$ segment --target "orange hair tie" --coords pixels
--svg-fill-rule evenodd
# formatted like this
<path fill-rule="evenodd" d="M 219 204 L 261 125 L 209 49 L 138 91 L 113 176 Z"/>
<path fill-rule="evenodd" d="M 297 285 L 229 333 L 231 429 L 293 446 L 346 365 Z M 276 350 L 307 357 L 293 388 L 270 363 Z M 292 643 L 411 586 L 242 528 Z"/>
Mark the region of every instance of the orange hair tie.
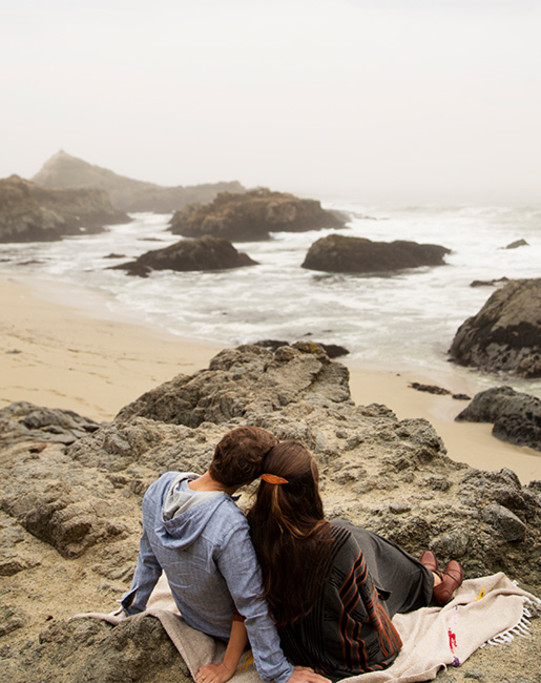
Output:
<path fill-rule="evenodd" d="M 265 474 L 260 475 L 260 479 L 270 484 L 278 485 L 281 484 L 285 484 L 289 483 L 287 479 L 276 475 L 270 474 L 265 473 Z"/>

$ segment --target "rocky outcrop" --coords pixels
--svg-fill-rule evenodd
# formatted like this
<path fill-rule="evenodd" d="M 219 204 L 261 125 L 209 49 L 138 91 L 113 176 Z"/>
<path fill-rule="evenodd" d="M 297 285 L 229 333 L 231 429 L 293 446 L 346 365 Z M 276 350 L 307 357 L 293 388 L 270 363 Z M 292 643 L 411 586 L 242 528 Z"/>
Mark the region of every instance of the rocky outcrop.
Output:
<path fill-rule="evenodd" d="M 361 273 L 386 272 L 415 267 L 441 265 L 445 264 L 443 256 L 451 251 L 439 245 L 419 244 L 414 242 L 398 240 L 390 243 L 374 242 L 365 238 L 351 237 L 333 234 L 318 240 L 312 244 L 302 265 L 303 268 L 328 272 Z"/>
<path fill-rule="evenodd" d="M 70 415 L 82 435 L 69 445 L 51 441 L 47 423 L 58 425 L 67 416 L 22 403 L 0 411 L 0 541 L 2 584 L 1 662 L 12 683 L 34 680 L 53 681 L 114 680 L 163 681 L 187 674 L 156 620 L 148 618 L 114 627 L 91 620 L 65 621 L 75 613 L 88 610 L 109 611 L 129 585 L 138 547 L 141 499 L 147 485 L 168 469 L 202 471 L 208 466 L 217 440 L 233 427 L 249 423 L 268 429 L 281 439 L 299 439 L 306 443 L 318 462 L 327 517 L 341 517 L 381 533 L 417 556 L 430 546 L 443 564 L 451 557 L 459 558 L 469 576 L 504 571 L 534 592 L 541 590 L 541 570 L 538 551 L 541 539 L 541 481 L 523 487 L 510 470 L 487 474 L 447 458 L 442 440 L 425 419 L 400 420 L 384 405 L 355 406 L 350 397 L 347 367 L 330 360 L 318 345 L 306 343 L 270 351 L 254 345 L 224 350 L 213 358 L 208 368 L 191 375 L 180 375 L 153 389 L 122 409 L 111 423 L 98 426 Z M 29 433 L 18 429 L 22 421 L 32 424 Z M 29 419 L 38 412 L 40 420 Z"/>
<path fill-rule="evenodd" d="M 100 232 L 105 225 L 128 222 L 132 220 L 125 214 L 113 208 L 106 193 L 102 190 L 90 189 L 68 190 L 47 190 L 15 175 L 0 181 L 0 242 L 54 241 L 68 235 L 75 235 L 87 232 Z"/>
<path fill-rule="evenodd" d="M 269 233 L 282 231 L 297 232 L 326 228 L 343 227 L 346 221 L 345 217 L 337 213 L 322 209 L 319 201 L 310 199 L 300 199 L 290 194 L 275 192 L 265 189 L 254 189 L 242 195 L 227 193 L 220 193 L 209 206 L 193 205 L 175 213 L 170 222 L 170 232 L 187 237 L 198 237 L 210 235 L 234 241 L 252 241 L 269 239 Z"/>
<path fill-rule="evenodd" d="M 145 253 L 132 262 L 117 265 L 110 268 L 125 270 L 130 275 L 145 277 L 153 270 L 193 271 L 198 270 L 205 271 L 231 269 L 246 266 L 257 265 L 257 262 L 250 258 L 247 254 L 238 252 L 231 243 L 224 239 L 207 236 L 199 239 L 183 240 L 163 249 L 153 250 Z"/>
<path fill-rule="evenodd" d="M 112 171 L 89 163 L 60 151 L 48 160 L 32 180 L 41 186 L 52 189 L 83 188 L 97 188 L 107 192 L 113 205 L 120 210 L 128 212 L 152 211 L 158 213 L 169 213 L 195 202 L 209 203 L 220 192 L 244 192 L 245 188 L 239 182 L 223 182 L 186 186 L 165 187 L 152 183 L 136 180 L 116 174 Z"/>
<path fill-rule="evenodd" d="M 525 393 L 519 392 L 508 386 L 499 386 L 476 394 L 471 402 L 455 419 L 459 421 L 480 422 L 493 423 L 493 435 L 502 440 L 522 446 L 528 446 L 541 452 L 541 400 L 534 396 Z"/>
<path fill-rule="evenodd" d="M 462 365 L 473 366 L 488 372 L 504 372 L 528 378 L 541 377 L 541 278 L 511 281 L 493 293 L 479 312 L 474 316 L 467 319 L 459 328 L 449 349 L 450 359 Z"/>

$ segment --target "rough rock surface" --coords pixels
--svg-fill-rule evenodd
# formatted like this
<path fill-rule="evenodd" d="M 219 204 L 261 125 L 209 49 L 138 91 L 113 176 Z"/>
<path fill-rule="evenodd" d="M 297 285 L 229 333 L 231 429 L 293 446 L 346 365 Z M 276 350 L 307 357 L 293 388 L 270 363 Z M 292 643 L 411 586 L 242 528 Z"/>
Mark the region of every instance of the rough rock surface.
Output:
<path fill-rule="evenodd" d="M 333 234 L 315 241 L 309 249 L 302 265 L 303 268 L 329 272 L 360 273 L 385 272 L 422 266 L 444 265 L 443 256 L 451 251 L 446 248 L 438 245 L 420 244 L 414 242 L 400 240 L 388 243 L 376 242 L 363 238 Z"/>
<path fill-rule="evenodd" d="M 285 231 L 296 232 L 325 228 L 342 228 L 346 221 L 345 217 L 336 213 L 322 209 L 319 201 L 310 199 L 300 199 L 290 194 L 271 191 L 267 189 L 261 188 L 242 194 L 220 193 L 210 205 L 193 205 L 175 213 L 170 222 L 170 232 L 187 237 L 198 237 L 210 235 L 234 241 L 252 241 L 269 239 L 269 232 Z"/>
<path fill-rule="evenodd" d="M 113 208 L 105 191 L 93 189 L 48 190 L 12 174 L 9 178 L 0 180 L 0 242 L 52 241 L 60 239 L 66 235 L 74 235 L 83 232 L 100 232 L 105 225 L 129 222 L 130 218 L 119 210 Z"/>
<path fill-rule="evenodd" d="M 460 559 L 470 577 L 502 570 L 532 591 L 541 591 L 541 481 L 522 486 L 510 469 L 488 474 L 449 459 L 439 436 L 425 419 L 400 420 L 383 405 L 356 406 L 350 399 L 347 368 L 330 360 L 318 345 L 309 343 L 270 351 L 254 346 L 226 349 L 213 358 L 208 369 L 176 377 L 126 406 L 112 422 L 91 429 L 69 446 L 54 441 L 44 422 L 48 414 L 52 426 L 66 417 L 57 411 L 40 411 L 39 427 L 20 432 L 19 425 L 41 409 L 23 403 L 0 411 L 0 528 L 1 584 L 0 679 L 18 683 L 29 681 L 183 681 L 187 673 L 155 620 L 147 619 L 113 628 L 91 620 L 66 620 L 80 611 L 110 611 L 131 580 L 140 534 L 140 503 L 146 487 L 163 472 L 171 469 L 203 471 L 210 461 L 215 444 L 224 433 L 236 426 L 250 423 L 270 430 L 280 438 L 300 439 L 310 448 L 318 462 L 327 517 L 342 517 L 387 536 L 416 556 L 429 546 L 443 563 L 452 556 Z M 506 661 L 511 661 L 518 676 L 538 672 L 538 643 L 518 642 L 514 647 L 476 653 L 460 671 L 441 672 L 440 681 L 460 681 L 481 662 L 486 681 L 501 681 Z M 541 632 L 534 620 L 534 634 Z M 244 494 L 241 505 L 250 503 Z"/>
<path fill-rule="evenodd" d="M 488 372 L 504 372 L 528 378 L 541 377 L 541 278 L 514 280 L 494 292 L 476 315 L 467 319 L 459 328 L 449 349 L 450 359 L 462 365 L 473 366 Z"/>
<path fill-rule="evenodd" d="M 206 236 L 198 239 L 182 240 L 166 248 L 150 251 L 138 257 L 135 261 L 117 265 L 111 268 L 125 270 L 130 275 L 135 275 L 146 277 L 153 270 L 161 270 L 168 269 L 177 271 L 210 270 L 222 270 L 258 264 L 245 253 L 239 253 L 229 241 L 221 238 Z"/>
<path fill-rule="evenodd" d="M 528 446 L 541 452 L 541 400 L 534 396 L 525 393 L 519 392 L 508 386 L 499 386 L 476 394 L 470 404 L 454 419 L 458 421 L 483 422 L 493 423 L 493 435 L 502 440 L 523 446 Z"/>
<path fill-rule="evenodd" d="M 136 180 L 116 174 L 112 171 L 89 163 L 68 154 L 60 150 L 48 160 L 32 180 L 41 186 L 52 189 L 83 188 L 98 188 L 107 192 L 113 205 L 120 210 L 128 212 L 152 211 L 158 213 L 169 213 L 195 202 L 206 203 L 212 201 L 219 192 L 244 192 L 245 188 L 238 181 L 213 183 L 190 186 L 165 187 L 152 183 Z"/>
<path fill-rule="evenodd" d="M 332 344 L 327 344 L 319 342 L 308 342 L 319 344 L 328 356 L 331 359 L 347 355 L 349 354 L 349 350 L 340 345 Z M 282 346 L 287 346 L 291 345 L 297 347 L 307 342 L 298 342 L 291 344 L 287 341 L 270 339 L 255 341 L 254 345 L 260 346 L 267 349 L 275 351 L 278 348 Z"/>

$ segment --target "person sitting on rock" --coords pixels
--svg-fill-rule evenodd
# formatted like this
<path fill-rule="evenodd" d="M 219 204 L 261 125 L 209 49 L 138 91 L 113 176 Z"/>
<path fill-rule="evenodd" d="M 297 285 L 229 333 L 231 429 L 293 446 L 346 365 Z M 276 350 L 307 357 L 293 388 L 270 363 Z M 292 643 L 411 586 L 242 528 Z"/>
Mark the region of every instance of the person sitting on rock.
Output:
<path fill-rule="evenodd" d="M 224 659 L 220 665 L 208 665 L 200 670 L 197 677 L 198 683 L 221 683 L 231 678 L 246 644 L 246 632 L 249 639 L 258 673 L 264 681 L 273 680 L 277 683 L 325 683 L 326 679 L 310 670 L 293 666 L 286 659 L 281 649 L 277 632 L 264 599 L 260 571 L 250 537 L 247 519 L 232 497 L 237 488 L 254 480 L 261 472 L 263 457 L 278 441 L 271 433 L 256 427 L 240 427 L 229 432 L 218 443 L 209 469 L 202 476 L 192 473 L 167 472 L 151 485 L 145 494 L 142 505 L 143 528 L 137 565 L 130 589 L 121 600 L 125 616 L 144 611 L 149 597 L 162 572 L 166 574 L 173 598 L 183 618 L 190 626 L 218 639 L 228 640 L 232 634 Z"/>
<path fill-rule="evenodd" d="M 462 569 L 456 560 L 449 561 L 443 573 L 438 572 L 434 555 L 427 550 L 418 561 L 392 543 L 371 532 L 342 521 L 325 521 L 318 485 L 318 470 L 312 455 L 299 441 L 285 441 L 274 446 L 264 460 L 264 469 L 255 502 L 248 513 L 253 543 L 262 571 L 266 598 L 278 627 L 282 646 L 287 657 L 297 664 L 308 666 L 334 680 L 388 667 L 395 659 L 402 645 L 400 637 L 391 621 L 393 614 L 407 612 L 429 605 L 432 600 L 439 605 L 446 604 L 463 579 Z"/>

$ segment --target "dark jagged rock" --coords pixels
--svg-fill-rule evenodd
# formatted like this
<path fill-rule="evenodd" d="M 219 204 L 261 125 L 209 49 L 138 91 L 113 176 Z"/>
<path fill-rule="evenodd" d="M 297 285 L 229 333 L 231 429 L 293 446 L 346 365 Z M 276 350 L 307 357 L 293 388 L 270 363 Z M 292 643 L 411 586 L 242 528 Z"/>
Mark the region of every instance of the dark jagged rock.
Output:
<path fill-rule="evenodd" d="M 281 231 L 297 232 L 325 228 L 336 228 L 344 226 L 346 219 L 343 215 L 322 209 L 319 201 L 310 199 L 300 199 L 290 194 L 271 191 L 262 187 L 242 194 L 220 193 L 210 205 L 193 205 L 175 213 L 170 222 L 170 232 L 187 237 L 198 237 L 209 235 L 235 241 L 252 241 L 269 239 L 269 233 Z"/>
<path fill-rule="evenodd" d="M 128 212 L 137 212 L 152 211 L 158 213 L 169 213 L 195 202 L 207 203 L 213 200 L 219 192 L 243 193 L 246 189 L 238 182 L 222 182 L 187 186 L 165 187 L 152 183 L 136 180 L 116 174 L 112 171 L 89 163 L 60 151 L 49 159 L 33 178 L 34 182 L 44 187 L 52 189 L 85 188 L 99 188 L 107 193 L 113 205 L 120 210 Z"/>
<path fill-rule="evenodd" d="M 374 242 L 369 239 L 333 234 L 315 241 L 309 249 L 301 267 L 309 269 L 328 272 L 361 273 L 386 272 L 423 266 L 444 265 L 443 255 L 450 253 L 449 249 L 438 245 L 420 244 L 414 242 L 398 240 L 390 243 Z"/>
<path fill-rule="evenodd" d="M 319 342 L 309 342 L 312 343 L 317 343 L 331 359 L 350 354 L 348 349 L 340 345 L 330 344 L 326 344 Z M 275 351 L 277 348 L 290 345 L 290 342 L 278 340 L 267 339 L 255 342 L 254 345 Z M 298 342 L 291 345 L 295 347 L 297 344 L 301 344 L 306 342 Z"/>
<path fill-rule="evenodd" d="M 450 391 L 441 387 L 434 385 L 429 385 L 416 382 L 413 382 L 408 385 L 414 389 L 423 392 L 440 395 L 447 395 L 451 393 Z"/>
<path fill-rule="evenodd" d="M 76 235 L 85 232 L 101 232 L 104 226 L 119 223 L 125 223 L 131 220 L 125 213 L 113 208 L 107 195 L 103 190 L 91 189 L 49 190 L 14 175 L 8 178 L 0 180 L 0 242 L 54 241 L 68 235 Z"/>
<path fill-rule="evenodd" d="M 182 240 L 166 248 L 147 252 L 132 262 L 117 265 L 110 268 L 124 270 L 130 275 L 145 277 L 153 270 L 165 270 L 186 271 L 201 270 L 205 271 L 230 269 L 258 264 L 246 254 L 238 252 L 232 244 L 224 239 L 206 236 L 199 239 Z"/>
<path fill-rule="evenodd" d="M 528 242 L 523 239 L 519 239 L 512 242 L 505 247 L 505 249 L 509 250 L 510 249 L 515 249 L 522 246 L 529 246 Z"/>
<path fill-rule="evenodd" d="M 347 368 L 330 360 L 317 343 L 305 342 L 271 351 L 253 345 L 224 350 L 212 359 L 207 370 L 180 376 L 150 391 L 120 411 L 115 419 L 68 445 L 44 441 L 40 426 L 25 433 L 26 439 L 0 442 L 0 555 L 7 559 L 2 579 L 3 620 L 7 631 L 1 653 L 9 681 L 20 683 L 43 671 L 43 681 L 172 681 L 187 674 L 156 620 L 146 618 L 114 627 L 88 619 L 66 622 L 67 617 L 86 610 L 109 612 L 129 585 L 138 548 L 141 498 L 148 485 L 163 472 L 171 469 L 201 472 L 209 465 L 216 442 L 231 428 L 249 423 L 269 430 L 281 439 L 301 439 L 313 453 L 319 467 L 322 494 L 328 518 L 340 517 L 380 533 L 417 557 L 429 546 L 443 565 L 452 557 L 460 558 L 467 576 L 480 576 L 502 570 L 534 592 L 541 590 L 541 481 L 523 487 L 510 469 L 488 474 L 448 459 L 441 439 L 425 419 L 398 420 L 391 410 L 383 405 L 356 406 L 350 399 Z M 20 404 L 5 415 L 4 434 L 18 434 L 18 425 L 37 411 L 31 404 Z"/>
<path fill-rule="evenodd" d="M 459 328 L 449 349 L 450 359 L 462 365 L 473 366 L 488 372 L 497 372 L 501 371 L 529 378 L 541 377 L 541 278 L 511 281 L 502 288 L 495 291 L 476 315 L 467 319 Z"/>
<path fill-rule="evenodd" d="M 475 280 L 470 283 L 470 287 L 493 286 L 502 286 L 508 282 L 510 278 L 504 277 L 499 278 L 486 281 L 479 280 Z"/>
<path fill-rule="evenodd" d="M 502 440 L 522 446 L 528 446 L 541 452 L 541 400 L 534 396 L 525 393 L 517 392 L 509 386 L 499 386 L 476 394 L 471 403 L 454 419 L 458 421 L 483 422 L 493 423 L 493 435 Z"/>

